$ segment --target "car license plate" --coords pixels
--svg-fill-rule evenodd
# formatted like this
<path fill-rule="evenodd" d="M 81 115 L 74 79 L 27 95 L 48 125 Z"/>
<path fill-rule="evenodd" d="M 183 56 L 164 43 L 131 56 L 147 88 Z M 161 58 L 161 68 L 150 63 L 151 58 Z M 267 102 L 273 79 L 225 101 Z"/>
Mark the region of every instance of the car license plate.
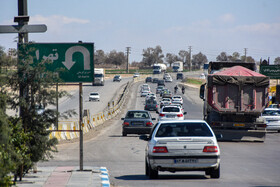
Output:
<path fill-rule="evenodd" d="M 193 163 L 197 163 L 198 162 L 197 159 L 174 159 L 174 163 L 177 164 Z"/>
<path fill-rule="evenodd" d="M 175 115 L 166 115 L 167 118 L 175 118 Z"/>
<path fill-rule="evenodd" d="M 244 124 L 234 124 L 235 127 L 244 127 L 246 125 Z"/>

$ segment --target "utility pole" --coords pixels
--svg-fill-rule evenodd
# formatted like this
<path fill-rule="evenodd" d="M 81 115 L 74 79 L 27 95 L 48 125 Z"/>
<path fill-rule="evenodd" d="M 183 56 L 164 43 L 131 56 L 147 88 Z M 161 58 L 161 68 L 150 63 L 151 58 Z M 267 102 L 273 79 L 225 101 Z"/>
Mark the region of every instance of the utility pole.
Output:
<path fill-rule="evenodd" d="M 245 62 L 248 60 L 246 60 L 247 58 L 247 48 L 244 48 L 244 50 Z"/>
<path fill-rule="evenodd" d="M 131 47 L 126 47 L 127 52 L 126 50 L 127 54 L 127 62 L 126 69 L 126 73 L 129 73 L 129 56 Z"/>
<path fill-rule="evenodd" d="M 189 46 L 189 63 L 190 63 L 189 67 L 189 71 L 191 71 L 192 64 L 191 61 L 191 56 L 192 46 Z"/>

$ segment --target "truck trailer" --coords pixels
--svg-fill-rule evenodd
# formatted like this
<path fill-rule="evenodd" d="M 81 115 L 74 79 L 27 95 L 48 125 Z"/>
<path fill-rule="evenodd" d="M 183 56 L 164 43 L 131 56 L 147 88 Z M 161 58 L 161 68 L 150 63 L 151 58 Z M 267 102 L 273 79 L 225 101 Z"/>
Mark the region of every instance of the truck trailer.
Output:
<path fill-rule="evenodd" d="M 154 64 L 153 67 L 153 74 L 160 74 L 161 72 L 165 72 L 167 68 L 165 64 L 159 63 L 158 64 Z"/>
<path fill-rule="evenodd" d="M 177 61 L 173 63 L 172 62 L 172 66 L 173 72 L 182 72 L 183 70 L 183 62 L 181 61 Z"/>
<path fill-rule="evenodd" d="M 269 90 L 269 77 L 255 72 L 256 68 L 255 63 L 235 62 L 210 62 L 209 64 L 207 80 L 205 84 L 200 87 L 200 98 L 204 100 L 203 114 L 204 118 L 212 128 L 217 136 L 219 134 L 220 140 L 229 141 L 264 141 L 266 132 L 266 125 L 263 121 L 259 120 L 261 114 L 267 106 L 269 102 L 268 98 Z"/>

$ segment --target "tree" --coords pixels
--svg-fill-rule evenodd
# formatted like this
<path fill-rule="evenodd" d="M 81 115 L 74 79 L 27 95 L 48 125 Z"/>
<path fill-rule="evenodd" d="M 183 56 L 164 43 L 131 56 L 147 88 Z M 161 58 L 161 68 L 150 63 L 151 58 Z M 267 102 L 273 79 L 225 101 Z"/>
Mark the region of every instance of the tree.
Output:
<path fill-rule="evenodd" d="M 9 82 L 6 87 L 9 87 L 11 94 L 8 100 L 8 106 L 15 110 L 15 109 L 20 108 L 20 118 L 17 118 L 10 120 L 13 125 L 17 124 L 21 124 L 24 134 L 28 134 L 28 139 L 24 141 L 27 148 L 25 155 L 29 155 L 30 162 L 35 163 L 41 160 L 47 160 L 52 157 L 52 153 L 57 151 L 55 146 L 57 143 L 57 138 L 49 139 L 50 132 L 48 130 L 51 125 L 55 124 L 56 118 L 56 111 L 47 107 L 55 104 L 56 92 L 52 89 L 52 85 L 59 81 L 59 80 L 55 73 L 47 71 L 46 66 L 47 62 L 34 63 L 32 56 L 26 55 L 29 51 L 23 46 L 22 50 L 19 54 L 20 60 L 18 64 L 18 71 L 14 72 L 9 78 Z M 24 165 L 18 170 L 25 172 L 29 170 L 32 164 L 26 164 L 24 161 Z M 45 108 L 43 113 L 38 113 L 37 106 L 44 106 Z M 65 92 L 59 92 L 58 97 L 60 98 L 68 94 Z M 20 97 L 18 94 L 18 88 L 20 88 Z M 68 110 L 66 115 L 71 114 Z M 17 142 L 22 142 L 21 140 Z"/>
<path fill-rule="evenodd" d="M 190 66 L 190 62 L 189 58 L 190 60 L 190 55 L 188 51 L 182 50 L 180 50 L 179 53 L 180 59 L 181 57 L 180 61 L 183 61 L 184 65 L 185 66 L 191 67 Z"/>
<path fill-rule="evenodd" d="M 280 65 L 280 57 L 276 57 L 274 61 L 275 66 L 276 65 Z"/>
<path fill-rule="evenodd" d="M 146 66 L 151 66 L 156 63 L 163 63 L 164 54 L 163 56 L 162 51 L 162 50 L 160 46 L 155 46 L 157 47 L 153 48 L 150 47 L 145 50 L 144 48 L 143 51 L 143 56 L 142 61 L 145 65 Z"/>
<path fill-rule="evenodd" d="M 174 54 L 168 53 L 167 52 L 165 59 L 165 60 L 169 65 L 171 67 L 173 62 L 179 61 L 182 59 L 180 57 Z"/>
<path fill-rule="evenodd" d="M 122 52 L 118 52 L 115 50 L 114 50 L 110 52 L 107 57 L 105 61 L 107 65 L 108 64 L 112 64 L 116 66 L 116 67 L 121 66 L 121 65 L 126 63 L 126 57 L 124 53 Z"/>
<path fill-rule="evenodd" d="M 251 56 L 247 56 L 245 59 L 245 56 L 241 56 L 241 61 L 252 63 L 255 63 L 255 61 Z"/>
<path fill-rule="evenodd" d="M 217 61 L 228 61 L 228 57 L 226 53 L 227 52 L 221 52 L 220 55 L 219 54 L 216 58 Z"/>
<path fill-rule="evenodd" d="M 105 63 L 106 57 L 106 56 L 103 50 L 98 50 L 95 52 L 94 59 L 94 64 L 97 65 L 102 65 L 100 64 Z"/>
<path fill-rule="evenodd" d="M 192 68 L 195 69 L 200 69 L 202 65 L 208 62 L 208 60 L 206 56 L 207 55 L 205 55 L 200 52 L 198 54 L 194 55 L 193 54 L 192 63 Z"/>

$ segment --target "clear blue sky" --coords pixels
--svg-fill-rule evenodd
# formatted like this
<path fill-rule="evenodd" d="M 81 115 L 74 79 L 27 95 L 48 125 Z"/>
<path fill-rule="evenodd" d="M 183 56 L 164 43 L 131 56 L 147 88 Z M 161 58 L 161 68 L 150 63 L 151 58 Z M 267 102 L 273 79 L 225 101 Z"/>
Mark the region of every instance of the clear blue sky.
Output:
<path fill-rule="evenodd" d="M 29 24 L 46 24 L 48 28 L 47 33 L 34 33 L 29 34 L 29 40 L 39 42 L 77 42 L 81 40 L 84 42 L 94 42 L 97 50 L 101 49 L 108 53 L 112 50 L 125 51 L 126 47 L 131 47 L 131 52 L 130 61 L 140 61 L 142 58 L 142 50 L 150 47 L 161 46 L 164 54 L 169 53 L 178 54 L 179 50 L 188 50 L 188 46 L 192 46 L 192 55 L 201 52 L 207 56 L 208 60 L 213 60 L 224 50 L 228 55 L 238 51 L 242 56 L 244 53 L 244 48 L 247 48 L 247 55 L 252 57 L 257 60 L 270 57 L 271 62 L 276 57 L 280 56 L 280 0 L 28 0 L 28 14 L 30 18 Z M 17 14 L 17 0 L 0 0 L 0 25 L 14 25 L 13 19 Z M 18 34 L 0 34 L 0 45 L 6 48 L 16 48 L 15 38 Z"/>

